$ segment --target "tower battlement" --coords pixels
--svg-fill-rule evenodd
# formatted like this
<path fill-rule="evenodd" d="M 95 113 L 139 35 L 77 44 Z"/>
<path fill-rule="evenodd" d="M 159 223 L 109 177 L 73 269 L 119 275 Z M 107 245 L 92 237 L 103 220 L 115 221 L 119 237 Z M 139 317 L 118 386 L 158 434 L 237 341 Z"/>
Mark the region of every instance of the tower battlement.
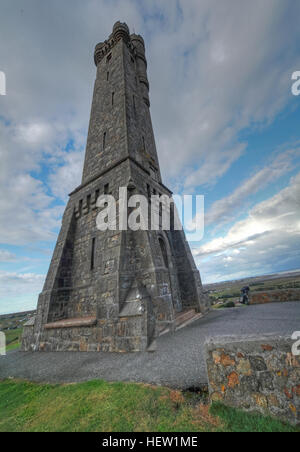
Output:
<path fill-rule="evenodd" d="M 96 66 L 107 56 L 114 46 L 118 41 L 123 40 L 125 44 L 127 44 L 129 49 L 131 50 L 133 56 L 135 56 L 138 52 L 146 62 L 145 53 L 145 45 L 144 40 L 141 35 L 133 34 L 130 35 L 129 29 L 126 23 L 122 23 L 118 21 L 115 24 L 112 32 L 108 39 L 103 42 L 98 43 L 95 48 L 94 55 L 94 60 Z"/>

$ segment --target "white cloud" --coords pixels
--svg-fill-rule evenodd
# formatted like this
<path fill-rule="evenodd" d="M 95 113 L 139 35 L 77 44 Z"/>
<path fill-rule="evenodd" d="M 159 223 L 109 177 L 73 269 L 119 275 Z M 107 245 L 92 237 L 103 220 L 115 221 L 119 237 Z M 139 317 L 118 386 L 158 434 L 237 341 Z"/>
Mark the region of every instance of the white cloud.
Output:
<path fill-rule="evenodd" d="M 16 257 L 14 254 L 8 251 L 0 249 L 0 262 L 11 262 L 15 261 Z"/>
<path fill-rule="evenodd" d="M 54 239 L 53 231 L 59 224 L 62 209 L 55 206 L 56 197 L 65 200 L 67 193 L 80 183 L 80 167 L 87 131 L 95 72 L 93 61 L 93 49 L 95 44 L 109 36 L 113 22 L 120 19 L 145 37 L 151 90 L 151 109 L 158 150 L 166 183 L 174 189 L 193 188 L 197 185 L 212 185 L 224 175 L 246 150 L 246 143 L 240 141 L 238 135 L 242 128 L 268 124 L 290 99 L 291 74 L 300 63 L 298 46 L 300 35 L 299 23 L 300 3 L 289 0 L 255 0 L 251 2 L 208 0 L 177 0 L 142 2 L 127 0 L 88 0 L 84 2 L 77 0 L 42 2 L 38 0 L 15 0 L 5 4 L 0 20 L 1 35 L 0 50 L 1 69 L 7 74 L 7 95 L 0 99 L 0 181 L 1 187 L 0 210 L 0 235 L 2 243 L 21 244 Z M 275 234 L 277 229 L 270 229 L 270 221 L 252 212 L 255 218 L 232 229 L 232 233 L 218 242 L 211 243 L 211 251 L 233 249 L 241 259 L 245 251 L 234 246 L 235 241 L 240 241 L 248 250 L 258 242 L 257 233 Z M 233 196 L 216 205 L 210 214 L 213 222 L 224 216 L 221 209 L 234 209 L 251 191 L 255 191 L 255 183 L 277 177 L 282 170 L 279 166 L 260 172 L 236 191 Z M 291 209 L 279 220 L 288 227 L 296 221 Z M 283 245 L 291 247 L 291 243 L 286 240 Z M 254 237 L 248 234 L 256 230 Z"/>
<path fill-rule="evenodd" d="M 292 178 L 290 185 L 271 198 L 256 205 L 249 213 L 248 217 L 244 220 L 238 222 L 231 227 L 226 236 L 217 238 L 205 244 L 198 250 L 197 255 L 209 254 L 227 250 L 229 248 L 234 248 L 246 245 L 250 242 L 254 242 L 260 236 L 275 231 L 284 231 L 293 234 L 300 234 L 300 172 L 296 177 Z"/>
<path fill-rule="evenodd" d="M 83 136 L 80 130 L 73 130 L 67 125 L 63 127 L 56 122 L 46 124 L 41 121 L 4 124 L 0 119 L 0 158 L 1 162 L 0 173 L 1 196 L 0 201 L 0 242 L 8 244 L 21 244 L 32 243 L 42 240 L 54 240 L 56 236 L 54 229 L 59 227 L 63 206 L 57 206 L 56 197 L 65 200 L 67 193 L 80 183 L 80 174 L 82 166 L 83 152 Z M 64 151 L 72 136 L 72 147 L 81 150 L 69 152 Z M 43 171 L 43 166 L 50 175 L 49 185 Z"/>
<path fill-rule="evenodd" d="M 63 165 L 53 169 L 54 170 L 50 177 L 49 181 L 51 188 L 52 193 L 57 197 L 61 199 L 66 200 L 68 194 L 72 191 L 79 185 L 80 185 L 83 165 L 83 152 L 70 152 L 64 154 L 63 159 Z"/>
<path fill-rule="evenodd" d="M 250 196 L 257 193 L 268 185 L 277 181 L 279 178 L 296 167 L 292 164 L 295 157 L 300 155 L 300 148 L 291 149 L 280 154 L 264 168 L 258 171 L 236 188 L 232 194 L 217 201 L 212 205 L 205 217 L 205 221 L 206 225 L 218 223 L 218 224 L 232 221 L 232 214 L 241 208 L 246 199 Z"/>
<path fill-rule="evenodd" d="M 22 311 L 28 309 L 35 309 L 38 295 L 41 291 L 43 286 L 45 275 L 29 273 L 21 273 L 0 271 L 0 314 Z"/>
<path fill-rule="evenodd" d="M 245 2 L 230 0 L 223 2 L 216 0 L 179 0 L 140 2 L 121 0 L 54 1 L 44 4 L 35 0 L 17 0 L 6 4 L 5 13 L 0 16 L 1 34 L 6 37 L 0 44 L 1 63 L 7 75 L 9 93 L 3 99 L 0 114 L 17 124 L 20 137 L 34 148 L 47 140 L 49 154 L 56 152 L 57 136 L 79 134 L 81 143 L 85 141 L 89 116 L 95 70 L 92 59 L 95 44 L 109 35 L 113 22 L 119 19 L 127 21 L 131 29 L 145 36 L 151 88 L 152 113 L 159 153 L 166 182 L 171 184 L 173 188 L 212 184 L 216 182 L 244 152 L 246 144 L 238 140 L 238 131 L 256 123 L 269 123 L 290 97 L 290 75 L 300 62 L 297 44 L 300 36 L 298 21 L 300 5 L 290 0 L 272 0 Z M 17 148 L 13 155 L 23 152 Z M 36 154 L 35 166 L 40 159 Z M 285 33 L 288 22 L 289 33 Z"/>
<path fill-rule="evenodd" d="M 175 27 L 168 23 L 152 36 L 148 47 L 151 63 L 149 67 L 151 82 L 156 84 L 152 94 L 153 116 L 163 168 L 169 180 L 176 185 L 180 179 L 187 189 L 197 185 L 214 184 L 240 156 L 244 151 L 246 144 L 238 141 L 238 134 L 244 127 L 269 123 L 290 98 L 290 76 L 296 64 L 300 64 L 298 51 L 295 45 L 295 37 L 299 32 L 294 14 L 298 14 L 299 5 L 294 2 L 266 1 L 241 2 L 236 0 L 223 2 L 211 0 L 207 1 L 180 1 L 183 20 Z M 169 9 L 175 8 L 175 3 L 169 2 Z M 290 34 L 286 33 L 288 18 Z M 160 51 L 163 41 L 164 51 Z"/>
<path fill-rule="evenodd" d="M 234 224 L 225 236 L 216 238 L 196 249 L 193 252 L 205 278 L 220 280 L 236 278 L 240 276 L 248 276 L 285 269 L 299 267 L 300 243 L 300 172 L 298 175 L 292 178 L 289 185 L 271 198 L 256 205 L 249 213 L 247 218 Z M 224 262 L 228 264 L 230 260 L 228 271 L 225 267 Z"/>
<path fill-rule="evenodd" d="M 31 146 L 42 147 L 51 140 L 51 127 L 47 124 L 40 123 L 36 122 L 37 123 L 21 124 L 16 128 L 16 136 L 17 140 L 21 143 L 25 143 Z"/>
<path fill-rule="evenodd" d="M 62 209 L 61 207 L 51 207 L 53 198 L 46 194 L 42 182 L 34 178 L 27 174 L 19 174 L 5 183 L 0 200 L 0 231 L 1 243 L 12 244 L 19 244 L 34 243 L 40 240 L 55 240 L 56 234 L 52 231 L 59 226 Z"/>

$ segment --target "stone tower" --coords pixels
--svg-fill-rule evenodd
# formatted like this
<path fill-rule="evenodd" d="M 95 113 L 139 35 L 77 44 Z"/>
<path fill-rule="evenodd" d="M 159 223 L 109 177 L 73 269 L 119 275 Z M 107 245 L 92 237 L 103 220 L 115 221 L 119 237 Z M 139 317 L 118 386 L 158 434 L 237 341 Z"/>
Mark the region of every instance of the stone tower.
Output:
<path fill-rule="evenodd" d="M 171 196 L 171 192 L 162 183 L 150 113 L 149 86 L 144 42 L 141 36 L 129 33 L 128 25 L 117 22 L 108 40 L 96 46 L 94 58 L 97 69 L 91 112 L 82 181 L 80 186 L 71 193 L 63 218 L 60 232 L 43 290 L 39 297 L 36 318 L 25 327 L 22 345 L 24 350 L 55 351 L 96 351 L 121 352 L 153 350 L 156 337 L 163 332 L 175 330 L 177 326 L 202 315 L 209 309 L 209 303 L 202 290 L 201 280 L 183 231 L 170 230 L 142 231 L 118 230 L 101 232 L 96 228 L 97 200 L 102 193 L 111 194 L 118 200 L 119 187 L 127 187 L 128 194 L 142 194 L 150 198 L 152 194 L 163 194 Z"/>

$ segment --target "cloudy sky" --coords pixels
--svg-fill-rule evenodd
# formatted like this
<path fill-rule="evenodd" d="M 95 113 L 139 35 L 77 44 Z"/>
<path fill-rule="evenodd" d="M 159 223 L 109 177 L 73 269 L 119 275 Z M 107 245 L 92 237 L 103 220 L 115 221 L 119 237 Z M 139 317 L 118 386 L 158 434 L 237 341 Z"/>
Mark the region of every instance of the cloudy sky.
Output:
<path fill-rule="evenodd" d="M 201 243 L 190 243 L 204 283 L 300 268 L 300 133 L 300 97 L 291 95 L 292 73 L 300 69 L 300 2 L 296 0 L 80 0 L 0 0 L 0 70 L 6 73 L 7 95 L 0 98 L 0 314 L 35 308 L 38 294 L 41 290 L 55 243 L 68 193 L 80 183 L 95 71 L 93 52 L 95 44 L 108 36 L 115 20 L 126 21 L 131 30 L 144 35 L 149 66 L 152 117 L 164 182 L 176 193 L 205 194 L 205 234 Z"/>

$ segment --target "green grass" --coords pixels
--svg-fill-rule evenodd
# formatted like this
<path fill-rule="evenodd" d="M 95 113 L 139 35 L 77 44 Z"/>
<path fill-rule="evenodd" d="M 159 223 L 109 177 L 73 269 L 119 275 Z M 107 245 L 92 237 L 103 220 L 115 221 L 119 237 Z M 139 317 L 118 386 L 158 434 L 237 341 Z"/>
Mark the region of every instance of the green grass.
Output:
<path fill-rule="evenodd" d="M 276 419 L 269 417 L 265 417 L 258 414 L 248 413 L 232 408 L 223 405 L 219 403 L 214 403 L 210 410 L 211 414 L 219 417 L 224 423 L 226 431 L 241 432 L 300 432 L 300 428 L 292 427 L 291 425 L 285 424 Z"/>
<path fill-rule="evenodd" d="M 17 341 L 13 343 L 6 346 L 6 351 L 10 351 L 15 350 L 20 348 L 21 344 L 21 343 Z"/>
<path fill-rule="evenodd" d="M 165 388 L 146 385 L 126 383 L 110 383 L 99 381 L 68 385 L 58 385 L 36 384 L 27 382 L 11 380 L 0 381 L 0 432 L 31 432 L 62 431 L 69 432 L 73 431 L 98 432 L 185 432 L 218 431 L 298 431 L 292 427 L 287 426 L 279 422 L 256 415 L 250 415 L 226 408 L 220 405 L 213 405 L 210 412 L 208 405 L 200 404 L 196 396 Z"/>

